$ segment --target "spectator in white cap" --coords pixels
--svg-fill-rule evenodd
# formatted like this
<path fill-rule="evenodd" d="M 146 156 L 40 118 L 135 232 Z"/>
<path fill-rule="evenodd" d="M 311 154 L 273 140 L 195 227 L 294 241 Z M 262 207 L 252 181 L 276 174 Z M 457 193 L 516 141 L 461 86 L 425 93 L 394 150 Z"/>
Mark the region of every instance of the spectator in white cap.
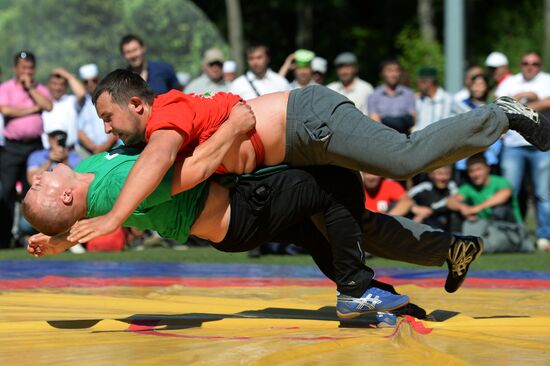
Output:
<path fill-rule="evenodd" d="M 497 84 L 497 86 L 499 85 L 507 78 L 511 75 L 509 68 L 508 58 L 501 52 L 491 52 L 487 57 L 485 63 L 490 72 L 492 77 Z"/>
<path fill-rule="evenodd" d="M 229 83 L 224 80 L 223 73 L 224 55 L 218 48 L 212 48 L 205 51 L 203 58 L 202 67 L 203 73 L 197 78 L 191 81 L 185 88 L 185 93 L 195 93 L 200 94 L 216 92 L 227 92 L 229 89 Z"/>
<path fill-rule="evenodd" d="M 337 56 L 334 62 L 339 80 L 328 84 L 327 87 L 342 94 L 352 101 L 359 110 L 366 115 L 368 115 L 367 106 L 367 102 L 368 98 L 373 91 L 373 88 L 371 84 L 361 79 L 357 76 L 358 72 L 358 61 L 356 55 L 350 52 L 343 52 Z"/>
<path fill-rule="evenodd" d="M 80 77 L 86 89 L 85 102 L 78 116 L 78 137 L 79 145 L 76 149 L 79 154 L 82 158 L 88 157 L 89 155 L 99 153 L 110 149 L 117 141 L 116 136 L 105 134 L 103 122 L 98 116 L 91 99 L 91 96 L 97 85 L 99 80 L 99 71 L 96 64 L 90 63 L 80 67 L 79 71 Z"/>
<path fill-rule="evenodd" d="M 223 67 L 223 76 L 224 80 L 228 82 L 232 82 L 237 76 L 237 63 L 232 60 L 228 60 L 224 62 Z"/>
<path fill-rule="evenodd" d="M 317 84 L 324 85 L 325 83 L 325 79 L 327 71 L 327 64 L 328 64 L 327 60 L 321 57 L 317 56 L 312 60 L 311 65 L 311 66 L 313 73 L 313 79 Z"/>

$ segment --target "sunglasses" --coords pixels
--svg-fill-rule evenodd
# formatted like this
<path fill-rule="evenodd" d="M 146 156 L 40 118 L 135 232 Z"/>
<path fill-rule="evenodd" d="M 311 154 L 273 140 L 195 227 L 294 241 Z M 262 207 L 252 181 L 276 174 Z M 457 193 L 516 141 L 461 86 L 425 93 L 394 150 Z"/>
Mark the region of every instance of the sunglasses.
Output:
<path fill-rule="evenodd" d="M 83 80 L 83 82 L 85 85 L 93 83 L 96 84 L 98 83 L 98 79 L 97 78 L 93 78 L 91 79 L 87 79 Z"/>
<path fill-rule="evenodd" d="M 217 66 L 222 67 L 223 65 L 223 63 L 218 61 L 216 61 L 212 62 L 208 63 L 208 64 L 210 67 Z"/>
<path fill-rule="evenodd" d="M 541 63 L 537 62 L 530 63 L 528 62 L 521 62 L 521 66 L 529 66 L 540 67 L 541 65 Z"/>

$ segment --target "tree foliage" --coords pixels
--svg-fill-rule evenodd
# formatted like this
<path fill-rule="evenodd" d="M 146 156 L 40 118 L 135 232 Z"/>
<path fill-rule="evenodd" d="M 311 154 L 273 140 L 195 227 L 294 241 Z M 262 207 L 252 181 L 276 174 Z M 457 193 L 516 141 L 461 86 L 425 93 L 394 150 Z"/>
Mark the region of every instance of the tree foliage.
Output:
<path fill-rule="evenodd" d="M 227 45 L 218 30 L 192 2 L 185 0 L 158 0 L 154 2 L 139 0 L 107 1 L 101 0 L 43 0 L 39 1 L 25 0 L 0 0 L 0 35 L 3 46 L 0 50 L 0 61 L 4 70 L 11 68 L 13 54 L 21 50 L 29 50 L 35 53 L 38 59 L 37 72 L 39 80 L 44 80 L 51 69 L 60 66 L 74 72 L 84 63 L 94 62 L 98 64 L 102 73 L 125 65 L 119 53 L 119 40 L 124 34 L 134 33 L 142 37 L 148 47 L 150 58 L 163 60 L 172 64 L 176 69 L 196 74 L 200 72 L 200 60 L 205 49 L 216 46 L 227 52 Z"/>

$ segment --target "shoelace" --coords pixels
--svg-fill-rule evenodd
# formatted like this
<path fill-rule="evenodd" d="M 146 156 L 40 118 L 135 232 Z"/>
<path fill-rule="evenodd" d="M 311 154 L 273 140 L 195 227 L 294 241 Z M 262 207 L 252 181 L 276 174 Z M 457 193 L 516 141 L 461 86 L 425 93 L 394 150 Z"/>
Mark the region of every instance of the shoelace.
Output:
<path fill-rule="evenodd" d="M 529 108 L 522 105 L 518 102 L 511 98 L 507 97 L 502 97 L 496 100 L 496 104 L 502 107 L 505 113 L 510 113 L 523 115 L 533 120 L 537 123 L 539 123 L 539 113 Z"/>
<path fill-rule="evenodd" d="M 454 251 L 449 250 L 449 257 L 451 260 L 452 268 L 452 272 L 456 274 L 456 276 L 461 276 L 464 272 L 469 263 L 473 260 L 473 251 L 468 252 L 472 246 L 475 251 L 475 246 L 472 242 L 467 244 L 462 241 L 456 244 Z"/>

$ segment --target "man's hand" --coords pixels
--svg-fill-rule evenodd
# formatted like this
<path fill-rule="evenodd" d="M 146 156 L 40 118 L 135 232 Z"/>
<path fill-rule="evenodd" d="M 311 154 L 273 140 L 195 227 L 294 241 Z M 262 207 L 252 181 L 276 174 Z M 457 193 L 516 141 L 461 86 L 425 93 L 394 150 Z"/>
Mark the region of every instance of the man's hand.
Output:
<path fill-rule="evenodd" d="M 239 134 L 245 134 L 254 128 L 256 123 L 256 119 L 254 114 L 250 106 L 246 104 L 242 103 L 237 103 L 232 109 L 226 123 L 231 125 L 235 130 Z"/>
<path fill-rule="evenodd" d="M 33 84 L 33 80 L 31 76 L 32 75 L 24 74 L 22 75 L 21 75 L 19 79 L 24 89 L 28 91 L 29 90 L 32 88 Z"/>
<path fill-rule="evenodd" d="M 28 240 L 28 244 L 27 249 L 28 253 L 32 255 L 37 257 L 49 255 L 53 255 L 62 253 L 70 247 L 63 242 L 63 240 L 56 240 L 56 237 L 51 237 L 41 233 L 31 236 Z"/>
<path fill-rule="evenodd" d="M 52 75 L 58 75 L 65 79 L 68 79 L 72 77 L 73 76 L 71 73 L 64 69 L 59 67 L 60 68 L 54 68 L 51 72 Z"/>
<path fill-rule="evenodd" d="M 429 207 L 425 206 L 413 205 L 412 209 L 411 207 L 411 211 L 414 215 L 413 221 L 420 223 L 433 214 L 433 210 Z"/>
<path fill-rule="evenodd" d="M 106 235 L 112 233 L 122 225 L 122 222 L 111 217 L 111 214 L 104 215 L 89 219 L 78 220 L 71 228 L 67 240 L 72 243 L 85 243 L 100 236 Z"/>
<path fill-rule="evenodd" d="M 65 162 L 68 157 L 68 149 L 60 146 L 53 146 L 50 150 L 48 158 L 51 161 L 59 163 L 60 162 Z"/>

